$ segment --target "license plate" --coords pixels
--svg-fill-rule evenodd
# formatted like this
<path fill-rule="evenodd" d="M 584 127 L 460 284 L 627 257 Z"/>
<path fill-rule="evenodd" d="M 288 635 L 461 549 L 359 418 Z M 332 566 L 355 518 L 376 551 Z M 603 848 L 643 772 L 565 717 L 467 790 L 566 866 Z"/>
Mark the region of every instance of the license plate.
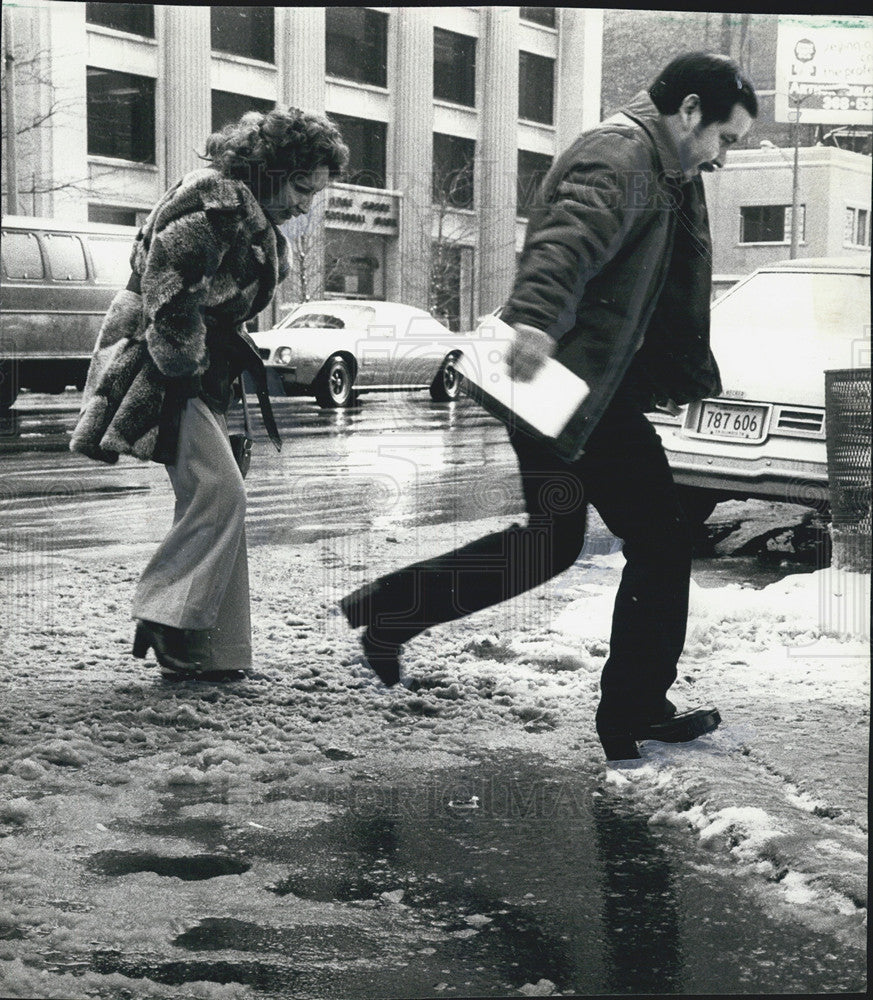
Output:
<path fill-rule="evenodd" d="M 756 441 L 764 438 L 767 407 L 706 401 L 702 403 L 697 433 L 708 437 Z"/>

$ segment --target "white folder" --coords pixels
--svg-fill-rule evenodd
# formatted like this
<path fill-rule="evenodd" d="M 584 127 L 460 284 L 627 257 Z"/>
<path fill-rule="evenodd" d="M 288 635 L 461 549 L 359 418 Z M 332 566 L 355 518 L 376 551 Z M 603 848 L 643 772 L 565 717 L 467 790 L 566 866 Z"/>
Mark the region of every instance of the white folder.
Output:
<path fill-rule="evenodd" d="M 589 392 L 588 384 L 558 361 L 549 357 L 529 382 L 516 381 L 510 377 L 506 362 L 507 352 L 515 337 L 513 328 L 495 316 L 489 316 L 480 323 L 456 364 L 456 368 L 463 378 L 463 389 L 488 410 L 508 424 L 514 422 L 548 439 L 563 457 L 574 457 L 578 451 L 572 438 L 574 420 Z"/>

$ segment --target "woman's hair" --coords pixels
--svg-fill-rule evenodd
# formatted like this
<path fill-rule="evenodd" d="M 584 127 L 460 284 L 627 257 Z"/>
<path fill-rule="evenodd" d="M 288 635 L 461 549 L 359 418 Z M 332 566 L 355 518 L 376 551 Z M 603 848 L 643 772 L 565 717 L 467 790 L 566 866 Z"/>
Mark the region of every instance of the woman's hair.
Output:
<path fill-rule="evenodd" d="M 327 117 L 293 108 L 285 110 L 277 108 L 265 113 L 249 111 L 237 122 L 229 124 L 209 137 L 206 143 L 204 159 L 209 159 L 215 169 L 225 176 L 246 182 L 258 198 L 279 181 L 299 173 L 307 174 L 321 166 L 327 166 L 331 178 L 341 176 L 348 162 L 349 152 L 337 127 Z"/>
<path fill-rule="evenodd" d="M 700 97 L 701 127 L 705 127 L 714 121 L 723 122 L 729 119 L 736 104 L 742 105 L 754 119 L 758 113 L 758 103 L 754 88 L 737 63 L 725 55 L 703 52 L 692 52 L 678 56 L 662 70 L 649 88 L 649 94 L 658 111 L 665 115 L 675 115 L 685 97 L 693 93 Z"/>

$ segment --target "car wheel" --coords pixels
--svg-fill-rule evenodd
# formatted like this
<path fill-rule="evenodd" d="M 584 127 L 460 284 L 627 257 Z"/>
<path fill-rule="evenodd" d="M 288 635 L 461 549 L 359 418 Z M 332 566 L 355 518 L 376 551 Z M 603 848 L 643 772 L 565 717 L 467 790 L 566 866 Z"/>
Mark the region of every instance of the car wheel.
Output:
<path fill-rule="evenodd" d="M 432 400 L 446 402 L 456 400 L 460 394 L 461 379 L 455 364 L 456 356 L 449 356 L 443 362 L 436 376 L 430 386 L 430 393 Z"/>
<path fill-rule="evenodd" d="M 694 525 L 702 525 L 712 513 L 718 501 L 718 494 L 706 489 L 680 485 L 678 487 L 680 502 L 689 521 Z"/>
<path fill-rule="evenodd" d="M 353 375 L 348 361 L 341 356 L 337 355 L 330 358 L 320 376 L 316 385 L 316 401 L 322 408 L 341 408 L 349 405 L 353 396 Z"/>

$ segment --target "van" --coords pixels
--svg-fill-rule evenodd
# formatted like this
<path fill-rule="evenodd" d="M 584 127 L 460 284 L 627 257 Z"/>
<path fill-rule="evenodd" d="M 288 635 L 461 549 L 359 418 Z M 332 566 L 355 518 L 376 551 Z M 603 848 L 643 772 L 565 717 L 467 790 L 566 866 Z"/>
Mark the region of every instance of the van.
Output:
<path fill-rule="evenodd" d="M 115 293 L 126 285 L 130 275 L 129 259 L 137 230 L 132 227 L 84 222 L 70 223 L 33 217 L 9 216 L 2 218 L 0 328 L 0 413 L 11 408 L 21 388 L 43 393 L 61 393 L 68 385 L 83 389 L 93 347 L 104 316 Z"/>

